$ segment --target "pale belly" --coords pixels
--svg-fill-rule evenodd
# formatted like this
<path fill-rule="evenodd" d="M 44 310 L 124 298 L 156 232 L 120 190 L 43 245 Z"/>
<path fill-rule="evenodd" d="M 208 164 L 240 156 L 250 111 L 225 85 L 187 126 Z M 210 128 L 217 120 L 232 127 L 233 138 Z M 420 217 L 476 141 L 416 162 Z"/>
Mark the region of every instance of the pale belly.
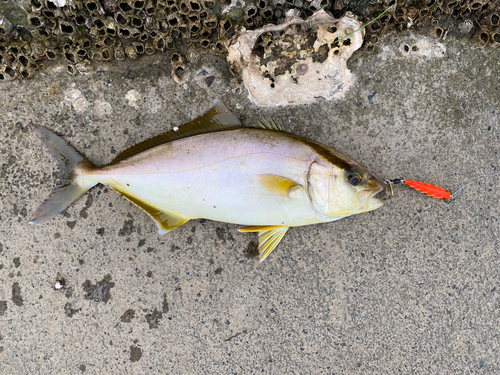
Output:
<path fill-rule="evenodd" d="M 135 196 L 159 208 L 176 213 L 185 218 L 202 218 L 245 225 L 276 225 L 297 226 L 330 221 L 319 214 L 312 208 L 304 188 L 296 189 L 288 198 L 274 194 L 258 182 L 256 175 L 267 174 L 280 176 L 290 179 L 303 186 L 306 184 L 307 170 L 313 156 L 313 151 L 295 140 L 289 140 L 280 133 L 259 131 L 252 129 L 236 130 L 202 135 L 178 140 L 152 149 L 130 158 L 114 166 L 106 167 L 91 177 L 98 181 L 127 194 Z"/>

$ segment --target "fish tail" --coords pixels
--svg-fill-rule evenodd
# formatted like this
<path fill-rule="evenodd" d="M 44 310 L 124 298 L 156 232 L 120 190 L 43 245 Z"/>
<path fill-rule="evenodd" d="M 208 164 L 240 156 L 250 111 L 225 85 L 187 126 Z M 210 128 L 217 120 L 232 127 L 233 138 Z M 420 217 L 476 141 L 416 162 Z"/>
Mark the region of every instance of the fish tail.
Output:
<path fill-rule="evenodd" d="M 57 215 L 62 212 L 89 189 L 98 183 L 93 181 L 86 182 L 84 176 L 88 172 L 98 168 L 83 156 L 82 156 L 60 136 L 40 125 L 30 124 L 30 128 L 43 143 L 58 163 L 61 171 L 61 178 L 58 185 L 51 194 L 39 208 L 29 222 L 31 224 L 37 224 L 45 221 Z"/>

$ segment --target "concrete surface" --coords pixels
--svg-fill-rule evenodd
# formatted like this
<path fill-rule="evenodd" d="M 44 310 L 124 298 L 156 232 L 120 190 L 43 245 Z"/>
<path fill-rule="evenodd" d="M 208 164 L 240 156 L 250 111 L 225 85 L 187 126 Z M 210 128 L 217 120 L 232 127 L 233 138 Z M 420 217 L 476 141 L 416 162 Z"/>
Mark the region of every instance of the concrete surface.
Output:
<path fill-rule="evenodd" d="M 358 81 L 342 102 L 318 101 L 311 105 L 263 110 L 252 105 L 222 59 L 203 57 L 184 86 L 173 81 L 164 55 L 142 67 L 147 60 L 86 76 L 70 76 L 63 72 L 38 75 L 33 79 L 0 85 L 0 269 L 0 361 L 3 374 L 310 374 L 428 374 L 500 374 L 500 265 L 499 220 L 500 176 L 474 177 L 499 172 L 500 98 L 500 62 L 498 49 L 477 49 L 450 36 L 442 43 L 447 51 L 442 56 L 400 55 L 400 44 L 422 42 L 410 36 L 387 38 L 375 54 L 355 53 L 349 64 Z M 379 178 L 414 178 L 455 190 L 470 182 L 461 195 L 450 203 L 434 200 L 403 186 L 396 186 L 396 194 L 382 209 L 329 224 L 290 229 L 280 245 L 262 265 L 256 259 L 256 234 L 241 234 L 233 224 L 194 220 L 164 236 L 158 236 L 154 222 L 143 212 L 103 185 L 94 188 L 61 215 L 43 225 L 30 226 L 27 220 L 57 184 L 57 165 L 27 127 L 30 120 L 67 135 L 73 145 L 97 164 L 107 164 L 122 149 L 201 115 L 215 99 L 221 99 L 249 124 L 265 114 L 280 119 L 290 131 L 332 145 L 367 166 Z"/>

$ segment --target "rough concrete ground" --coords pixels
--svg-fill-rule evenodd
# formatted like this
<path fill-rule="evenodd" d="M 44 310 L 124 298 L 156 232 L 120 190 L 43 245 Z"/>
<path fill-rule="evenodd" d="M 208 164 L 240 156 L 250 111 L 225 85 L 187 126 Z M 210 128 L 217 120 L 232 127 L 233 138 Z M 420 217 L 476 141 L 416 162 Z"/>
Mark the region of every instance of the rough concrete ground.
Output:
<path fill-rule="evenodd" d="M 500 62 L 498 49 L 478 49 L 452 38 L 441 41 L 447 50 L 443 57 L 402 56 L 398 49 L 403 42 L 414 43 L 411 36 L 387 39 L 385 47 L 370 55 L 359 52 L 349 62 L 358 82 L 343 101 L 329 102 L 319 99 L 313 105 L 264 110 L 250 104 L 243 89 L 229 76 L 227 63 L 218 58 L 204 58 L 184 86 L 175 83 L 161 61 L 154 65 L 72 77 L 63 72 L 0 85 L 0 160 L 0 361 L 3 374 L 109 374 L 197 374 L 230 373 L 315 374 L 473 373 L 496 374 L 500 372 L 500 262 L 499 223 L 500 176 L 474 178 L 499 172 L 500 100 Z M 201 115 L 215 99 L 221 99 L 249 124 L 265 114 L 281 120 L 290 131 L 336 147 L 367 166 L 379 178 L 415 178 L 454 190 L 470 182 L 459 197 L 449 203 L 431 199 L 406 187 L 396 187 L 396 196 L 379 210 L 328 224 L 291 229 L 269 258 L 261 264 L 256 257 L 256 235 L 239 233 L 235 225 L 201 220 L 191 222 L 162 237 L 151 219 L 139 209 L 103 185 L 94 188 L 63 214 L 43 225 L 31 226 L 27 221 L 58 181 L 56 164 L 27 126 L 31 120 L 67 135 L 70 143 L 100 166 L 110 162 L 118 151 Z"/>

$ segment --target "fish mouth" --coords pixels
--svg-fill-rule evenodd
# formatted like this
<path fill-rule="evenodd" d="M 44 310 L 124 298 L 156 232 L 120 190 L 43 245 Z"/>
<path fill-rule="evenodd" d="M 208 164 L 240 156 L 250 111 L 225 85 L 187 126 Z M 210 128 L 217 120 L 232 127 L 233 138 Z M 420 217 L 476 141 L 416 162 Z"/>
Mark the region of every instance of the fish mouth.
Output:
<path fill-rule="evenodd" d="M 376 190 L 364 190 L 359 193 L 359 199 L 362 204 L 361 209 L 360 207 L 359 212 L 366 212 L 374 210 L 381 207 L 385 204 L 382 199 L 375 196 L 384 191 L 384 186 L 380 185 Z"/>

